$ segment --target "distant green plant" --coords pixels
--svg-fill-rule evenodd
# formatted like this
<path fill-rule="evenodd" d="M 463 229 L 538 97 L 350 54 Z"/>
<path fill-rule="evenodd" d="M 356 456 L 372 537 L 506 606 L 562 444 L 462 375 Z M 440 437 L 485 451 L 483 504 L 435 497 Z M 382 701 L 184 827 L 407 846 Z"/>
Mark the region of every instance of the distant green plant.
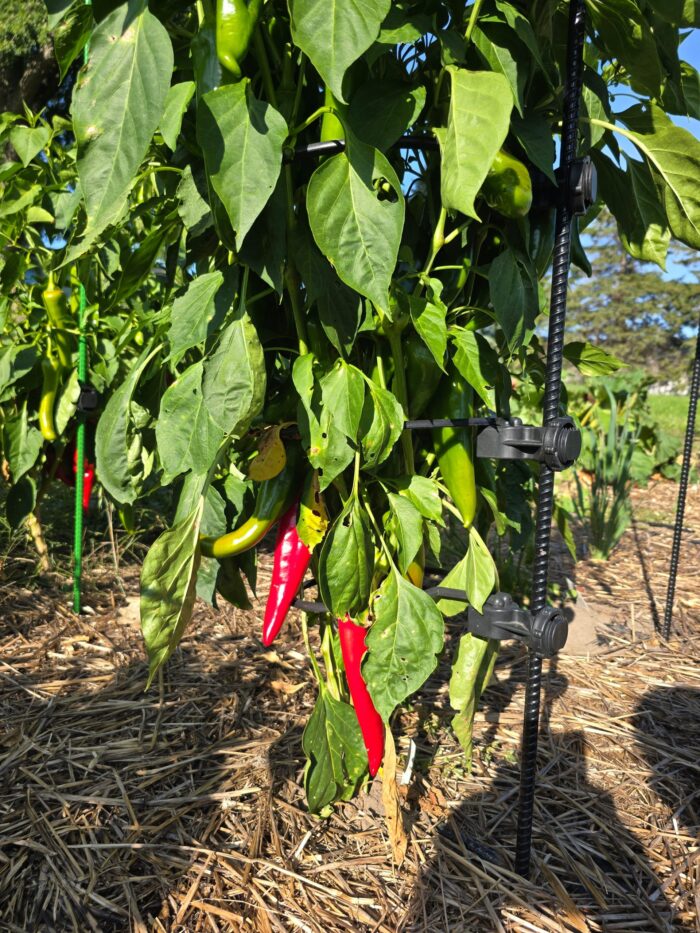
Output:
<path fill-rule="evenodd" d="M 574 500 L 574 508 L 579 518 L 588 526 L 590 552 L 594 559 L 607 559 L 629 524 L 630 518 L 630 493 L 633 483 L 632 467 L 634 455 L 640 438 L 640 429 L 629 416 L 624 422 L 620 417 L 620 404 L 609 387 L 604 385 L 609 405 L 609 418 L 607 429 L 584 428 L 585 449 L 592 468 L 592 481 L 589 489 L 585 488 L 577 472 L 575 476 L 577 490 Z"/>
<path fill-rule="evenodd" d="M 0 0 L 0 67 L 5 67 L 9 61 L 18 57 L 24 57 L 49 41 L 47 10 L 43 0 L 23 0 L 22 4 L 13 0 Z"/>

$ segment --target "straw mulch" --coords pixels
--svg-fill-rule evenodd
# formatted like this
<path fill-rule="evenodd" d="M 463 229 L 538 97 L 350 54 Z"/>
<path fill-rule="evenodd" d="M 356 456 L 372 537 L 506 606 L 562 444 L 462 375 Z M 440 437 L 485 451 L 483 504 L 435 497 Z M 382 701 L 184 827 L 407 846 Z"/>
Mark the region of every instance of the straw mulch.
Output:
<path fill-rule="evenodd" d="M 679 593 L 681 637 L 664 646 L 651 630 L 652 599 L 662 613 L 671 531 L 662 520 L 640 518 L 608 565 L 578 564 L 575 583 L 585 597 L 610 610 L 598 653 L 585 660 L 562 655 L 548 676 L 544 700 L 532 881 L 526 882 L 511 873 L 517 794 L 525 658 L 517 648 L 506 648 L 478 713 L 474 765 L 470 775 L 448 727 L 445 662 L 397 725 L 399 769 L 405 767 L 410 736 L 418 747 L 410 780 L 400 791 L 409 847 L 404 863 L 394 865 L 385 823 L 380 782 L 323 821 L 306 813 L 302 787 L 301 731 L 314 699 L 297 619 L 291 620 L 274 652 L 265 653 L 258 643 L 259 614 L 197 607 L 195 620 L 160 684 L 144 694 L 146 671 L 135 602 L 137 571 L 123 573 L 126 603 L 107 568 L 89 564 L 87 603 L 94 613 L 78 618 L 68 611 L 65 591 L 15 583 L 0 590 L 0 929 L 11 931 L 432 931 L 616 931 L 697 930 L 700 883 L 698 832 L 700 809 L 700 611 L 696 570 L 700 562 L 700 495 L 691 495 Z M 665 483 L 643 492 L 636 505 L 672 515 L 675 489 Z"/>

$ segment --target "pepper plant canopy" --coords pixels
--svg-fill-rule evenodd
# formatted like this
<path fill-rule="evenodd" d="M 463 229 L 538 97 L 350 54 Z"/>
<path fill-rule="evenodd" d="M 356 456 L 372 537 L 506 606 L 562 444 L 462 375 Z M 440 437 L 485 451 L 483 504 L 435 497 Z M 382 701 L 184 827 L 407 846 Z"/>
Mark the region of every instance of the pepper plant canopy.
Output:
<path fill-rule="evenodd" d="M 44 320 L 37 297 L 50 268 L 59 287 L 69 289 L 71 270 L 95 310 L 90 338 L 91 379 L 105 394 L 95 438 L 97 475 L 106 496 L 123 510 L 160 489 L 172 503 L 169 523 L 146 557 L 142 577 L 142 622 L 152 677 L 171 655 L 191 618 L 195 595 L 245 604 L 256 585 L 255 548 L 216 557 L 210 544 L 260 516 L 255 507 L 291 456 L 290 487 L 275 503 L 277 517 L 313 483 L 323 508 L 301 505 L 296 524 L 330 613 L 319 621 L 319 639 L 307 638 L 320 697 L 304 737 L 307 793 L 314 810 L 354 793 L 369 765 L 348 691 L 336 620 L 348 616 L 369 629 L 360 674 L 384 723 L 432 674 L 445 647 L 445 622 L 465 605 L 428 598 L 420 585 L 426 564 L 480 608 L 497 583 L 517 594 L 526 590 L 535 478 L 528 464 L 473 464 L 468 433 L 412 434 L 402 430 L 406 415 L 519 414 L 540 404 L 544 353 L 537 329 L 548 301 L 542 283 L 552 251 L 553 210 L 533 193 L 554 183 L 555 144 L 562 116 L 568 4 L 555 1 L 368 0 L 361 6 L 329 0 L 276 0 L 244 6 L 219 2 L 96 2 L 87 12 L 82 0 L 46 0 L 61 73 L 77 68 L 86 41 L 91 51 L 74 89 L 70 121 L 6 115 L 0 131 L 17 156 L 2 167 L 3 291 L 12 349 L 3 348 L 4 452 L 14 484 L 38 474 L 72 428 L 70 405 L 53 442 L 37 431 L 42 353 L 54 358 L 57 328 Z M 673 114 L 700 116 L 699 75 L 679 54 L 684 30 L 699 26 L 696 4 L 655 0 L 589 0 L 579 153 L 592 156 L 600 178 L 600 200 L 579 223 L 582 230 L 607 204 L 631 256 L 661 264 L 672 237 L 695 250 L 700 246 L 700 143 L 673 123 Z M 475 701 L 494 664 L 492 645 L 466 634 L 455 647 L 450 692 L 455 731 L 468 753 Z M 334 155 L 293 158 L 294 149 L 342 134 L 346 148 Z M 438 141 L 435 152 L 397 143 L 407 132 Z M 491 534 L 506 538 L 497 567 L 486 544 Z M 596 351 L 598 372 L 617 369 L 615 357 Z M 610 91 L 623 88 L 629 107 L 614 111 Z M 575 230 L 573 259 L 586 269 L 586 255 Z M 586 356 L 579 341 L 568 354 L 575 364 Z"/>

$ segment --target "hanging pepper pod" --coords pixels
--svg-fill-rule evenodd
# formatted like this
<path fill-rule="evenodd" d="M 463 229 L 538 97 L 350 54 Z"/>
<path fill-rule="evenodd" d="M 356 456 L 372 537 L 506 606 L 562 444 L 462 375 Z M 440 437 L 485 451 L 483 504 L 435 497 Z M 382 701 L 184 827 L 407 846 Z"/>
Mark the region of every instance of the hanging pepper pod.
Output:
<path fill-rule="evenodd" d="M 303 580 L 311 558 L 311 551 L 299 537 L 297 530 L 297 517 L 299 502 L 295 502 L 280 519 L 275 548 L 271 586 L 266 606 L 262 634 L 262 642 L 267 648 L 271 645 L 281 628 Z"/>
<path fill-rule="evenodd" d="M 48 284 L 42 293 L 42 300 L 53 329 L 53 338 L 61 366 L 65 370 L 72 368 L 73 339 L 67 331 L 72 325 L 72 320 L 67 305 L 65 294 L 55 283 L 53 272 L 49 272 Z"/>
<path fill-rule="evenodd" d="M 241 64 L 246 55 L 255 30 L 262 6 L 262 0 L 217 0 L 216 17 L 216 49 L 220 64 L 229 71 L 237 82 L 242 77 Z"/>
<path fill-rule="evenodd" d="M 362 659 L 367 650 L 365 639 L 367 630 L 363 626 L 355 624 L 347 614 L 344 620 L 338 620 L 338 631 L 348 687 L 368 755 L 369 773 L 373 778 L 378 771 L 382 761 L 384 750 L 385 729 L 383 721 L 373 702 L 361 673 Z"/>
<path fill-rule="evenodd" d="M 54 411 L 59 380 L 59 374 L 58 369 L 51 357 L 48 355 L 42 359 L 42 389 L 38 415 L 40 431 L 45 440 L 51 442 L 56 441 L 58 436 L 55 425 Z"/>

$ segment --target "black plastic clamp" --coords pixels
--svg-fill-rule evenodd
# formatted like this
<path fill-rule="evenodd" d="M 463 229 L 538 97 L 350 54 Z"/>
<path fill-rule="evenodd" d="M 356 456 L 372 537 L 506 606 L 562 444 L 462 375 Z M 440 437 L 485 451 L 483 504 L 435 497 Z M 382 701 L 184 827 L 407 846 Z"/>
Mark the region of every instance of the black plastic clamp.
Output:
<path fill-rule="evenodd" d="M 569 170 L 569 178 L 570 208 L 573 213 L 578 215 L 583 214 L 594 204 L 597 198 L 597 174 L 595 166 L 590 157 L 586 156 L 573 162 Z M 551 210 L 557 206 L 557 202 L 564 178 L 560 168 L 555 173 L 557 184 L 553 184 L 550 178 L 542 172 L 535 170 L 531 172 L 533 187 L 533 211 Z"/>
<path fill-rule="evenodd" d="M 568 634 L 568 623 L 561 611 L 551 607 L 546 608 L 533 615 L 528 611 L 519 607 L 507 593 L 495 593 L 486 600 L 481 613 L 471 606 L 468 610 L 467 619 L 469 632 L 482 638 L 500 640 L 514 639 L 524 643 L 535 653 L 547 658 L 552 657 L 565 646 Z"/>
<path fill-rule="evenodd" d="M 80 383 L 80 394 L 76 406 L 78 413 L 89 414 L 97 410 L 99 403 L 99 394 L 94 387 L 86 383 Z"/>
<path fill-rule="evenodd" d="M 492 423 L 480 430 L 477 436 L 477 456 L 486 459 L 513 460 L 534 460 L 544 463 L 552 470 L 559 471 L 566 469 L 573 465 L 581 450 L 581 434 L 570 417 L 561 417 L 550 423 L 541 427 L 523 425 L 521 419 L 495 419 Z"/>

